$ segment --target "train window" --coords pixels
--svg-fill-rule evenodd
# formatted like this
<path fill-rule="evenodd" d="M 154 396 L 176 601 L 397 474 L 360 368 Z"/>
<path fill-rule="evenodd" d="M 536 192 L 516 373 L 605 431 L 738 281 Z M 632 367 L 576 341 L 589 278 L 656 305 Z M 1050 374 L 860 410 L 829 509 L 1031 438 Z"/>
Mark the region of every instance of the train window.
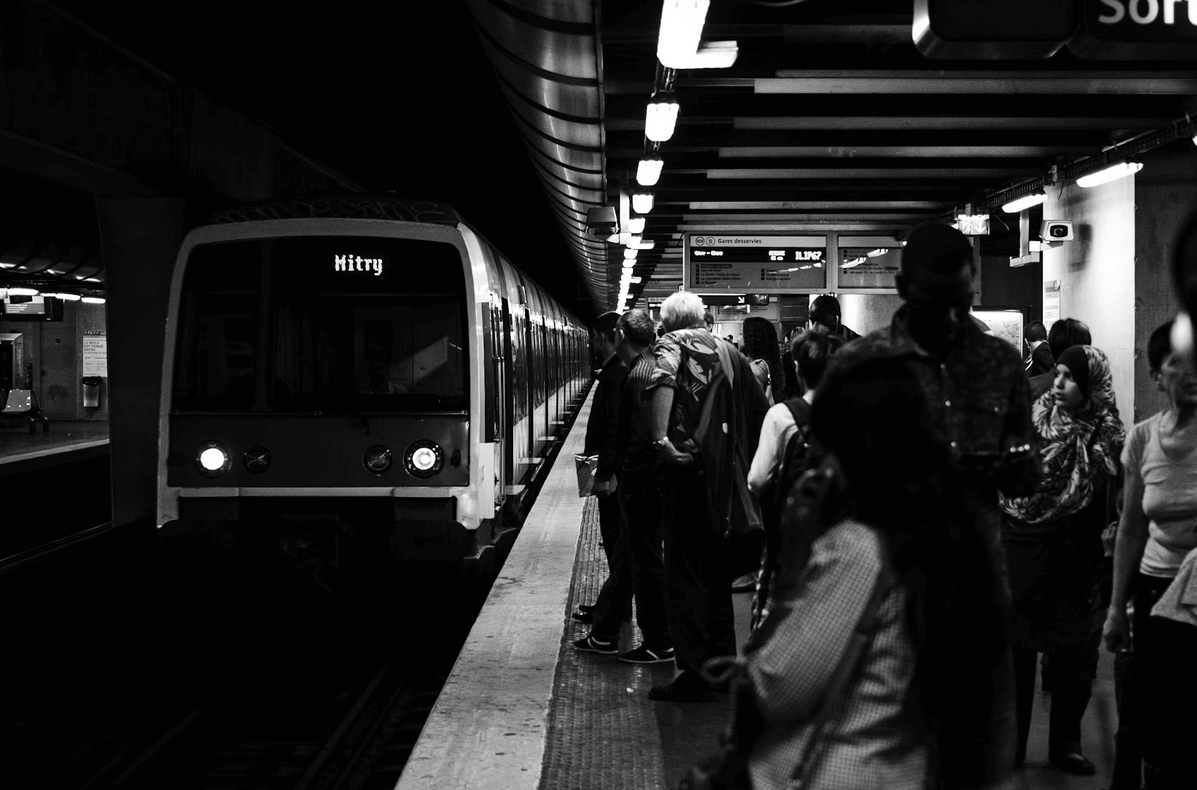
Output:
<path fill-rule="evenodd" d="M 463 411 L 469 406 L 464 266 L 459 252 L 450 244 L 407 239 L 321 236 L 228 242 L 197 247 L 188 259 L 182 295 L 174 395 L 176 411 L 261 411 L 291 413 L 438 410 Z"/>

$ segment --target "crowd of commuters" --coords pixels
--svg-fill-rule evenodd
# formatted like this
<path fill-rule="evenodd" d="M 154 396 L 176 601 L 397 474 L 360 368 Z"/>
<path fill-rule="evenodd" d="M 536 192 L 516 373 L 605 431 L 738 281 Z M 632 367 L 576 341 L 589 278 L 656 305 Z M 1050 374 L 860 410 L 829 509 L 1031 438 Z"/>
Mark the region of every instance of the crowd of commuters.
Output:
<path fill-rule="evenodd" d="M 679 291 L 662 303 L 660 326 L 641 310 L 600 316 L 591 337 L 602 367 L 587 436 L 587 452 L 596 454 L 600 527 L 611 570 L 595 604 L 573 615 L 591 625 L 578 650 L 615 654 L 633 599 L 643 642 L 618 657 L 632 663 L 675 662 L 673 681 L 651 688 L 650 699 L 674 702 L 708 702 L 722 689 L 704 665 L 734 655 L 762 723 L 746 762 L 753 788 L 784 788 L 800 776 L 807 787 L 963 788 L 1000 786 L 1026 760 L 1038 657 L 1051 698 L 1047 760 L 1072 775 L 1095 774 L 1081 735 L 1103 642 L 1117 656 L 1114 790 L 1166 790 L 1193 785 L 1185 756 L 1195 733 L 1197 632 L 1197 380 L 1190 350 L 1172 348 L 1173 323 L 1157 328 L 1148 345 L 1149 367 L 1171 406 L 1126 431 L 1116 400 L 1110 363 L 1083 323 L 1072 318 L 1026 327 L 1026 358 L 971 317 L 975 262 L 969 240 L 949 226 L 927 223 L 909 233 L 895 282 L 903 303 L 887 326 L 862 337 L 844 325 L 834 296 L 815 299 L 807 326 L 780 345 L 771 321 L 747 318 L 739 346 L 712 334 L 712 320 L 697 295 Z M 731 599 L 737 584 L 754 590 L 750 638 L 737 651 Z M 735 581 L 746 556 L 753 572 Z"/>

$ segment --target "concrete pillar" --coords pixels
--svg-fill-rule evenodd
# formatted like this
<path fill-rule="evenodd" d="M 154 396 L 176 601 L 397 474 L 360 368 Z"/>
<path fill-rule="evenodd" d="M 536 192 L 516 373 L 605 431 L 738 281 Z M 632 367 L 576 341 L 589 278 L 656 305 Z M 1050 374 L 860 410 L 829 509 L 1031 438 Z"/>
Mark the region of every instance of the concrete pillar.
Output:
<path fill-rule="evenodd" d="M 155 516 L 156 491 L 157 433 L 166 310 L 172 271 L 184 230 L 184 199 L 174 198 L 128 198 L 96 197 L 107 289 L 108 370 L 112 480 L 113 524 L 119 527 Z"/>
<path fill-rule="evenodd" d="M 1044 248 L 1042 281 L 1060 280 L 1060 318 L 1078 318 L 1090 327 L 1094 345 L 1106 353 L 1110 360 L 1118 409 L 1124 424 L 1131 425 L 1134 419 L 1135 393 L 1134 381 L 1135 327 L 1135 252 L 1136 246 L 1135 207 L 1135 179 L 1132 175 L 1088 190 L 1071 184 L 1049 188 L 1043 211 L 1043 220 L 1069 220 L 1073 222 L 1076 239 Z"/>

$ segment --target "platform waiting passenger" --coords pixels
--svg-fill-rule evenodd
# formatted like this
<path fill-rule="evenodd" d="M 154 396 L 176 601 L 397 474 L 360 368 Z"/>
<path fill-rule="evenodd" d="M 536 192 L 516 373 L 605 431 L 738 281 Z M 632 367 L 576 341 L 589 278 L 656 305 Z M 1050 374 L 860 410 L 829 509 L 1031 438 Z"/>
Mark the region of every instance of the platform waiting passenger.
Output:
<path fill-rule="evenodd" d="M 1028 383 L 1020 355 L 1007 341 L 984 334 L 971 319 L 973 250 L 965 235 L 944 224 L 924 223 L 912 230 L 903 249 L 896 285 L 903 302 L 889 326 L 846 345 L 833 361 L 828 376 L 839 366 L 868 356 L 892 357 L 907 366 L 920 384 L 937 431 L 950 449 L 966 507 L 961 530 L 976 532 L 986 547 L 995 578 L 994 598 L 1008 608 L 1010 597 L 1000 539 L 1001 512 L 997 492 L 1014 497 L 1032 492 L 1040 471 L 1031 416 Z M 958 703 L 991 712 L 990 728 L 983 742 L 967 745 L 950 726 L 940 732 L 942 769 L 950 774 L 980 766 L 975 778 L 979 784 L 1008 774 L 1014 768 L 1016 731 L 1012 658 L 1007 644 L 998 655 L 978 655 L 975 661 L 986 662 L 992 674 L 991 683 L 960 688 Z"/>
<path fill-rule="evenodd" d="M 649 696 L 660 701 L 698 701 L 711 698 L 714 692 L 698 671 L 709 658 L 735 654 L 736 649 L 727 552 L 721 545 L 729 529 L 738 534 L 755 533 L 763 546 L 759 510 L 747 488 L 746 475 L 768 404 L 745 357 L 705 328 L 703 304 L 697 295 L 683 291 L 672 294 L 661 306 L 661 316 L 669 332 L 656 344 L 656 365 L 647 389 L 652 403 L 653 435 L 658 456 L 663 461 L 665 566 L 669 596 L 669 624 L 680 674 L 667 685 L 654 686 Z M 704 425 L 700 415 L 709 396 L 711 413 Z"/>

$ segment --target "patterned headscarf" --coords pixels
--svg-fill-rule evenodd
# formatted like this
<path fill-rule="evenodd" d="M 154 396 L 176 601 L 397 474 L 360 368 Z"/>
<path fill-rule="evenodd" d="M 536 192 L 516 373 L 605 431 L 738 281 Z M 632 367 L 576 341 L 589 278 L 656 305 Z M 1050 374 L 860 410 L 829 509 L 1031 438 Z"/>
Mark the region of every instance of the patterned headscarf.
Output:
<path fill-rule="evenodd" d="M 1120 475 L 1119 457 L 1125 440 L 1125 429 L 1119 419 L 1108 358 L 1100 349 L 1086 345 L 1077 347 L 1083 350 L 1088 370 L 1073 372 L 1074 379 L 1087 379 L 1087 401 L 1073 412 L 1060 407 L 1055 389 L 1049 390 L 1036 400 L 1032 409 L 1033 422 L 1042 444 L 1043 475 L 1034 494 L 1026 497 L 999 497 L 1004 512 L 1029 524 L 1036 524 L 1065 517 L 1081 510 L 1092 501 L 1097 474 Z"/>

